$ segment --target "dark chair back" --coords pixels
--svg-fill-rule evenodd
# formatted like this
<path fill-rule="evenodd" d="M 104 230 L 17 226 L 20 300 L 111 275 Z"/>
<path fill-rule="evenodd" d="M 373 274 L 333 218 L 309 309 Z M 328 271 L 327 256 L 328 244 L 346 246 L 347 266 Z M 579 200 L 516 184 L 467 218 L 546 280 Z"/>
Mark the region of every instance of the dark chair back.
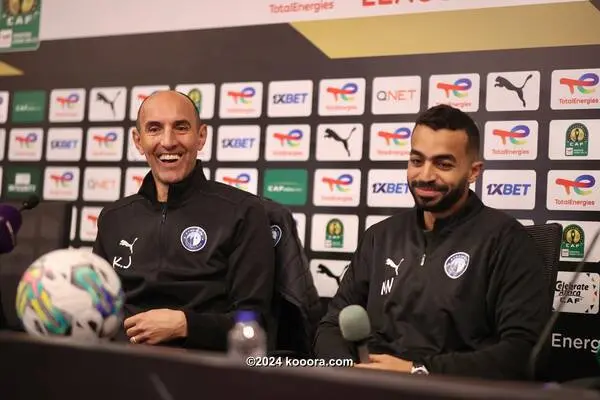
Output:
<path fill-rule="evenodd" d="M 557 223 L 550 224 L 524 226 L 526 230 L 533 239 L 540 254 L 543 258 L 545 267 L 543 279 L 546 281 L 548 289 L 549 307 L 552 308 L 552 304 L 554 300 L 555 285 L 557 278 L 563 227 Z M 535 363 L 532 367 L 534 376 L 532 378 L 543 381 L 548 379 L 548 371 L 545 370 L 545 366 L 550 362 L 551 354 L 550 337 L 541 345 L 540 353 L 537 356 Z"/>
<path fill-rule="evenodd" d="M 560 258 L 560 247 L 562 239 L 562 226 L 557 223 L 552 223 L 548 224 L 524 226 L 526 230 L 534 240 L 540 252 L 544 259 L 544 278 L 548 285 L 549 294 L 553 299 L 554 290 L 554 286 L 557 278 L 558 266 Z"/>

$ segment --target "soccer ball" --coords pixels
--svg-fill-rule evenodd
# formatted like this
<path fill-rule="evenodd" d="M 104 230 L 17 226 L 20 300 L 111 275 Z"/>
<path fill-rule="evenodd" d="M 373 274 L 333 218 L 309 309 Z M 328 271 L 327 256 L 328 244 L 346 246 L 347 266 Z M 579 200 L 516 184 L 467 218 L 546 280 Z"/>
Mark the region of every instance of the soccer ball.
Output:
<path fill-rule="evenodd" d="M 112 338 L 121 326 L 124 297 L 119 277 L 108 262 L 91 252 L 69 248 L 52 251 L 40 257 L 30 265 L 23 275 L 17 288 L 16 306 L 17 314 L 27 332 L 32 335 L 41 336 L 67 337 L 75 340 L 96 342 Z"/>

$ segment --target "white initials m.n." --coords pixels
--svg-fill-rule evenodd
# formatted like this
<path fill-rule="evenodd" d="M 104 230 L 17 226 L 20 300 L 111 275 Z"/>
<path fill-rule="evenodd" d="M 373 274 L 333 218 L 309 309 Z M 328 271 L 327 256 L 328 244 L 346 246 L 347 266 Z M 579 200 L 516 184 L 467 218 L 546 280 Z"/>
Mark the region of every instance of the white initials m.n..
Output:
<path fill-rule="evenodd" d="M 389 279 L 384 281 L 382 284 L 381 293 L 381 295 L 388 294 L 390 293 L 393 285 L 394 279 L 393 277 Z"/>

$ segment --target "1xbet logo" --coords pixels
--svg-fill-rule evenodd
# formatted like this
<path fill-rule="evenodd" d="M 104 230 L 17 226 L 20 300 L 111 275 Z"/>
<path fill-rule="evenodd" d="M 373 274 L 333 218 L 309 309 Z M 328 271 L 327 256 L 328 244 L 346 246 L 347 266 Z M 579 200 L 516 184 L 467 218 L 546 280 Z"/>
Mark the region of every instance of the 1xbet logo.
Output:
<path fill-rule="evenodd" d="M 408 183 L 403 183 L 381 182 L 377 182 L 372 185 L 372 189 L 374 194 L 407 194 L 409 191 L 409 187 Z"/>
<path fill-rule="evenodd" d="M 304 104 L 309 93 L 283 93 L 281 94 L 277 94 L 273 95 L 273 104 Z"/>
<path fill-rule="evenodd" d="M 511 196 L 526 196 L 533 184 L 488 184 L 487 187 L 488 195 Z"/>

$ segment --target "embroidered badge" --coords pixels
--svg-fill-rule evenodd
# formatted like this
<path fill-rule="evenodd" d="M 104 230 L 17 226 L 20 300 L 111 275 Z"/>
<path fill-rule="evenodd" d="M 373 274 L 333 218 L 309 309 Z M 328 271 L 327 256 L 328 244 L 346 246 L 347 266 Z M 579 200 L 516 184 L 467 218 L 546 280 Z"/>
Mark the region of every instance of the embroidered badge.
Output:
<path fill-rule="evenodd" d="M 462 252 L 458 252 L 453 254 L 447 258 L 444 264 L 444 269 L 448 277 L 452 279 L 456 279 L 460 277 L 464 273 L 468 267 L 470 259 L 469 253 Z"/>
<path fill-rule="evenodd" d="M 281 228 L 277 225 L 272 225 L 271 227 L 271 231 L 274 242 L 274 248 L 278 244 L 282 236 L 282 232 Z"/>
<path fill-rule="evenodd" d="M 186 228 L 182 231 L 180 240 L 183 247 L 187 250 L 191 252 L 196 252 L 202 250 L 205 246 L 207 242 L 207 235 L 204 229 L 198 226 L 191 226 Z"/>

